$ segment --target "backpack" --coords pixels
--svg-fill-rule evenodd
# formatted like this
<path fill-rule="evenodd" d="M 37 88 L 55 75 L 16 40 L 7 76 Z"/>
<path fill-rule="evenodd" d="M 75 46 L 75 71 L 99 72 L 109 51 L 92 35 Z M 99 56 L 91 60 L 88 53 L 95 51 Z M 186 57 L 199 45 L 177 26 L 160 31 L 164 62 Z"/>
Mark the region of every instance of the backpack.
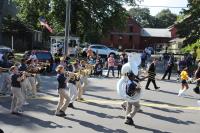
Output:
<path fill-rule="evenodd" d="M 137 88 L 136 90 L 137 84 L 135 84 L 132 80 L 131 83 L 126 86 L 126 94 L 131 97 L 135 95 Z"/>

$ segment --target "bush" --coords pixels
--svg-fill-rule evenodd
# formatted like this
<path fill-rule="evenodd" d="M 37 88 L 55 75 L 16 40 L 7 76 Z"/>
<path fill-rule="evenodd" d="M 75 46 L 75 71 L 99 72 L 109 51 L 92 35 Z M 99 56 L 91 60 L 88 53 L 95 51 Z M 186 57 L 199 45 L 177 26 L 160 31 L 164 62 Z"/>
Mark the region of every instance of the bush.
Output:
<path fill-rule="evenodd" d="M 188 53 L 192 52 L 195 48 L 198 49 L 200 49 L 200 39 L 198 40 L 197 41 L 197 42 L 193 44 L 191 44 L 181 49 L 182 52 L 184 53 Z"/>

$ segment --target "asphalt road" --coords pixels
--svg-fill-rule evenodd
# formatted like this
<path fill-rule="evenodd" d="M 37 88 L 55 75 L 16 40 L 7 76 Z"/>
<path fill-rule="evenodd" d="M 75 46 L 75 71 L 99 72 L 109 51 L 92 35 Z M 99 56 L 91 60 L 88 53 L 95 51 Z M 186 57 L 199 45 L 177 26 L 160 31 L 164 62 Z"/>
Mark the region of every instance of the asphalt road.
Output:
<path fill-rule="evenodd" d="M 190 90 L 187 91 L 185 97 L 178 97 L 177 93 L 180 87 L 180 83 L 177 83 L 174 78 L 170 81 L 157 81 L 157 83 L 161 88 L 159 92 L 153 90 L 153 86 L 149 86 L 153 91 L 145 91 L 141 101 L 142 108 L 142 112 L 136 114 L 134 118 L 135 126 L 129 126 L 124 124 L 124 118 L 125 112 L 121 110 L 120 105 L 122 102 L 116 92 L 116 84 L 119 79 L 109 78 L 89 78 L 89 85 L 84 96 L 85 101 L 81 102 L 74 102 L 76 109 L 67 108 L 67 116 L 64 118 L 54 116 L 54 111 L 56 107 L 58 98 L 56 89 L 57 83 L 55 77 L 42 76 L 42 92 L 38 98 L 28 100 L 29 104 L 28 106 L 24 106 L 24 112 L 23 116 L 14 116 L 9 113 L 11 98 L 9 97 L 0 97 L 0 128 L 4 130 L 5 133 L 52 133 L 58 132 L 59 133 L 94 133 L 98 132 L 109 133 L 147 133 L 151 132 L 156 133 L 200 133 L 200 106 L 198 106 L 197 101 L 200 97 L 200 96 L 193 93 L 192 89 L 195 85 L 190 85 Z M 145 86 L 146 81 L 142 82 L 142 86 Z"/>

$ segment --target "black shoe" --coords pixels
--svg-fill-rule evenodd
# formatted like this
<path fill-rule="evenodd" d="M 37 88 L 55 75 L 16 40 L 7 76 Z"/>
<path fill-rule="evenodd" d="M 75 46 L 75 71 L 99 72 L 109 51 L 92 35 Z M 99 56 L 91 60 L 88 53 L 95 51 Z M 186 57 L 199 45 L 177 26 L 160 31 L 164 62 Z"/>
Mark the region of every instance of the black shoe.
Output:
<path fill-rule="evenodd" d="M 149 88 L 145 88 L 147 90 L 151 90 Z"/>
<path fill-rule="evenodd" d="M 74 109 L 75 108 L 73 104 L 74 103 L 71 103 L 67 106 L 70 108 Z"/>
<path fill-rule="evenodd" d="M 59 112 L 62 116 L 66 116 L 65 112 L 61 110 Z"/>
<path fill-rule="evenodd" d="M 134 125 L 134 123 L 132 119 L 133 118 L 127 117 L 125 123 L 125 124 L 130 125 Z"/>
<path fill-rule="evenodd" d="M 62 117 L 66 116 L 65 112 L 61 110 L 60 109 L 59 113 L 56 114 L 56 116 Z"/>
<path fill-rule="evenodd" d="M 11 114 L 16 115 L 22 115 L 22 113 L 16 112 L 11 112 Z"/>

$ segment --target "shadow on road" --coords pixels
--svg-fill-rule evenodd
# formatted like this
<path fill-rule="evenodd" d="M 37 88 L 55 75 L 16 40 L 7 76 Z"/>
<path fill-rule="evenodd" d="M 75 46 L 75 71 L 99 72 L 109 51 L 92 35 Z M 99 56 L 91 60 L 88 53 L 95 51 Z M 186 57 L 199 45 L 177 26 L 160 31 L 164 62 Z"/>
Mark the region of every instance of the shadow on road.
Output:
<path fill-rule="evenodd" d="M 85 95 L 84 93 L 84 95 L 93 97 L 101 99 L 110 100 L 114 101 L 117 100 L 122 100 L 120 99 L 115 99 L 108 97 L 107 97 L 96 95 L 86 93 Z"/>
<path fill-rule="evenodd" d="M 35 124 L 36 125 L 46 128 L 63 128 L 63 126 L 51 121 L 45 121 L 31 116 L 24 114 L 20 116 L 13 115 L 9 114 L 0 114 L 0 119 L 1 117 L 0 121 L 6 124 L 17 126 L 22 126 L 26 128 L 29 128 L 34 129 Z"/>
<path fill-rule="evenodd" d="M 157 129 L 155 129 L 144 127 L 137 125 L 135 125 L 135 128 L 138 129 L 143 130 L 150 131 L 154 133 L 171 133 L 169 132 L 164 132 Z"/>
<path fill-rule="evenodd" d="M 179 105 L 165 102 L 158 101 L 150 100 L 142 99 L 143 101 L 152 103 L 157 104 L 161 104 L 175 107 L 186 107 L 188 106 Z"/>
<path fill-rule="evenodd" d="M 146 114 L 145 115 L 153 117 L 153 118 L 165 121 L 176 124 L 181 124 L 186 125 L 195 124 L 195 122 L 189 121 L 184 121 L 177 119 L 173 117 L 169 117 L 160 115 L 147 112 L 142 112 L 142 114 Z"/>
<path fill-rule="evenodd" d="M 105 105 L 92 102 L 86 102 L 85 104 L 91 105 L 94 106 L 101 108 L 112 109 L 117 109 L 121 110 L 121 108 L 119 107 L 114 107 L 109 105 Z"/>
<path fill-rule="evenodd" d="M 81 120 L 71 118 L 65 117 L 65 119 L 75 122 L 79 123 L 80 125 L 85 127 L 90 128 L 97 132 L 110 133 L 129 133 L 127 131 L 120 129 L 113 130 L 108 128 L 101 125 L 96 125 L 96 124 Z"/>
<path fill-rule="evenodd" d="M 92 115 L 102 118 L 114 119 L 115 118 L 124 119 L 124 117 L 122 116 L 112 116 L 104 113 L 100 113 L 95 111 L 89 110 L 78 108 L 75 109 L 77 110 L 84 111 L 85 112 L 91 115 Z"/>

